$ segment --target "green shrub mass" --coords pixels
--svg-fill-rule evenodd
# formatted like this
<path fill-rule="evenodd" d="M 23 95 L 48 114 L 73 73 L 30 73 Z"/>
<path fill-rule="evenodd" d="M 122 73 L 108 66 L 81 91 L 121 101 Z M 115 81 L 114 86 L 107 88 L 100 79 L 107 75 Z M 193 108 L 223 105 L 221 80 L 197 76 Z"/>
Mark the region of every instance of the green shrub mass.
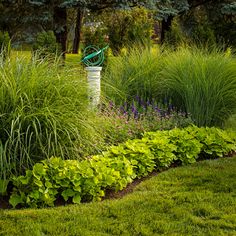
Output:
<path fill-rule="evenodd" d="M 236 139 L 234 135 L 222 130 L 215 128 L 199 128 L 195 126 L 190 126 L 183 129 L 178 128 L 168 131 L 164 131 L 150 132 L 146 133 L 142 139 L 129 140 L 117 146 L 113 146 L 102 155 L 98 155 L 80 162 L 73 160 L 62 160 L 59 158 L 53 157 L 40 163 L 35 164 L 32 170 L 27 170 L 25 175 L 13 178 L 14 188 L 10 198 L 10 204 L 15 208 L 18 204 L 27 205 L 32 207 L 43 206 L 53 206 L 56 199 L 62 197 L 65 202 L 70 201 L 74 203 L 99 200 L 105 195 L 106 190 L 120 190 L 127 186 L 135 178 L 141 178 L 156 169 L 161 169 L 175 163 L 189 164 L 195 162 L 199 155 L 206 157 L 213 158 L 220 157 L 236 150 Z"/>
<path fill-rule="evenodd" d="M 53 58 L 56 56 L 54 55 L 58 55 L 61 53 L 61 49 L 59 44 L 57 43 L 56 38 L 53 32 L 54 31 L 43 31 L 45 32 L 38 33 L 35 43 L 33 45 L 33 51 L 37 51 L 38 55 L 38 56 L 42 58 L 47 57 L 47 58 L 51 56 Z"/>

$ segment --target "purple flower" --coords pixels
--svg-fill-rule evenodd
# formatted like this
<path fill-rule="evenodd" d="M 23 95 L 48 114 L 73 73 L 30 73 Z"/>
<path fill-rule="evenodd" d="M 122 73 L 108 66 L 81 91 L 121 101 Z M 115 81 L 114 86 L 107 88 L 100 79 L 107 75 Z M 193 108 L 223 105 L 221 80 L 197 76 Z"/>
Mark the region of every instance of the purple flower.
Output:
<path fill-rule="evenodd" d="M 109 106 L 111 110 L 114 106 L 113 102 L 111 101 L 110 100 L 109 105 Z"/>
<path fill-rule="evenodd" d="M 120 106 L 120 112 L 123 113 L 125 112 L 125 110 L 123 106 Z"/>

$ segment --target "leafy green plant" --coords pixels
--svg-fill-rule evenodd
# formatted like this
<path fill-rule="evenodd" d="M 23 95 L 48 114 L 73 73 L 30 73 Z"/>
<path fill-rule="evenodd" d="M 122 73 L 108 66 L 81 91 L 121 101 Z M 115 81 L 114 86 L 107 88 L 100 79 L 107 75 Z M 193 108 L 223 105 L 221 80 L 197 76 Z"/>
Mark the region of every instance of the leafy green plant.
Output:
<path fill-rule="evenodd" d="M 205 153 L 214 157 L 236 151 L 236 138 L 227 134 L 226 131 L 214 128 L 197 128 L 196 125 L 182 129 L 175 129 L 168 131 L 164 131 L 150 132 L 146 133 L 142 139 L 129 140 L 124 143 L 117 146 L 113 146 L 101 155 L 97 155 L 80 162 L 76 160 L 64 160 L 54 157 L 35 164 L 32 170 L 27 170 L 25 175 L 12 178 L 14 188 L 10 198 L 10 204 L 14 207 L 20 204 L 33 207 L 44 206 L 53 206 L 55 202 L 58 198 L 63 198 L 64 202 L 69 202 L 78 203 L 86 201 L 92 201 L 101 200 L 107 189 L 120 190 L 127 186 L 127 184 L 132 182 L 134 178 L 141 178 L 156 169 L 170 166 L 174 162 L 180 164 L 187 164 L 195 162 L 199 155 Z"/>
<path fill-rule="evenodd" d="M 66 203 L 69 199 L 74 203 L 79 203 L 83 201 L 100 200 L 105 194 L 105 190 L 108 189 L 122 190 L 128 183 L 130 183 L 135 176 L 131 163 L 126 158 L 109 158 L 101 156 L 95 156 L 93 159 L 80 162 L 73 160 L 63 160 L 59 158 L 51 158 L 40 163 L 35 164 L 32 170 L 27 170 L 26 175 L 13 178 L 13 182 L 15 187 L 10 199 L 10 204 L 14 207 L 20 204 L 27 205 L 32 207 L 45 206 L 53 206 L 55 201 L 58 197 L 62 197 Z"/>
<path fill-rule="evenodd" d="M 189 133 L 184 129 L 182 130 L 177 128 L 166 132 L 167 135 L 170 140 L 170 143 L 174 144 L 177 148 L 175 152 L 174 152 L 177 157 L 177 159 L 181 161 L 184 164 L 190 164 L 195 162 L 199 155 L 201 151 L 202 146 L 200 142 L 190 133 Z"/>
<path fill-rule="evenodd" d="M 117 146 L 114 146 L 109 149 L 109 151 L 104 154 L 107 157 L 113 158 L 114 157 L 118 157 L 122 158 L 124 157 L 128 159 L 132 164 L 134 166 L 135 172 L 138 178 L 145 176 L 149 173 L 154 170 L 155 166 L 154 156 L 153 155 L 146 143 L 139 139 L 132 139 L 134 140 L 129 140 L 124 143 Z"/>
<path fill-rule="evenodd" d="M 41 57 L 41 58 L 45 58 L 45 57 L 49 58 L 50 57 L 54 58 L 56 55 L 60 55 L 61 51 L 60 46 L 56 41 L 56 38 L 53 32 L 54 31 L 43 31 L 45 32 L 38 33 L 35 43 L 33 45 L 33 51 L 37 51 L 37 54 L 35 54 Z"/>
<path fill-rule="evenodd" d="M 151 132 L 145 134 L 143 138 L 148 138 L 152 140 L 162 140 L 158 142 L 166 145 L 168 144 L 170 145 L 167 150 L 169 149 L 169 155 L 167 152 L 167 158 L 163 158 L 165 163 L 166 161 L 169 166 L 174 160 L 178 160 L 182 162 L 180 163 L 187 164 L 194 163 L 196 160 L 201 151 L 202 146 L 198 140 L 184 129 L 180 129 L 176 128 L 169 131 L 165 131 Z M 160 146 L 157 146 L 157 151 L 159 147 Z M 168 162 L 168 158 L 169 156 L 169 160 Z M 170 153 L 171 151 L 172 155 Z"/>
<path fill-rule="evenodd" d="M 235 142 L 235 138 L 234 134 L 230 132 L 231 131 L 226 132 L 220 129 L 213 127 L 209 128 L 209 127 L 204 128 L 204 127 L 199 128 L 195 126 L 189 126 L 186 130 L 198 140 L 202 145 L 201 151 L 202 153 L 211 157 L 222 157 L 227 154 L 229 154 L 231 151 L 236 149 Z"/>
<path fill-rule="evenodd" d="M 154 156 L 154 159 L 157 167 L 169 167 L 176 159 L 177 161 L 177 156 L 174 154 L 177 150 L 177 146 L 171 143 L 171 141 L 167 135 L 163 135 L 163 131 L 158 131 L 156 132 L 147 132 L 142 139 L 150 149 Z"/>

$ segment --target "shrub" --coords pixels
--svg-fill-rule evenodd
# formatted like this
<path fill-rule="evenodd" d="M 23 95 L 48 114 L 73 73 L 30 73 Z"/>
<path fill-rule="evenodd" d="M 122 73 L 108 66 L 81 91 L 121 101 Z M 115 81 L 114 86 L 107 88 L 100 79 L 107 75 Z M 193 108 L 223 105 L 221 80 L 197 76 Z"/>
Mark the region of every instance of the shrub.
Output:
<path fill-rule="evenodd" d="M 122 48 L 127 47 L 134 44 L 139 45 L 145 46 L 151 44 L 151 37 L 153 29 L 153 24 L 152 17 L 150 17 L 151 13 L 147 9 L 143 8 L 135 8 L 131 10 L 133 11 L 127 10 L 117 10 L 111 14 L 108 15 L 108 18 L 105 24 L 107 28 L 109 38 L 110 46 L 112 50 L 115 55 L 119 55 Z"/>
<path fill-rule="evenodd" d="M 113 158 L 114 157 L 122 158 L 123 157 L 127 158 L 131 162 L 134 167 L 136 176 L 139 178 L 147 175 L 154 170 L 155 164 L 154 157 L 152 153 L 146 143 L 139 139 L 135 139 L 133 140 L 129 140 L 124 143 L 117 146 L 114 146 L 109 149 L 109 151 L 104 154 L 107 157 Z"/>
<path fill-rule="evenodd" d="M 173 160 L 177 160 L 181 161 L 182 164 L 187 164 L 194 163 L 198 157 L 201 151 L 202 146 L 198 140 L 196 140 L 194 136 L 189 133 L 184 129 L 180 129 L 176 128 L 169 131 L 165 131 L 151 132 L 145 134 L 144 138 L 148 138 L 152 140 L 154 139 L 154 140 L 158 139 L 163 140 L 168 139 L 169 141 L 166 145 L 168 144 L 173 146 L 173 144 L 175 148 L 172 148 L 172 153 L 177 157 L 172 157 L 172 160 L 170 157 L 170 162 Z"/>
<path fill-rule="evenodd" d="M 84 47 L 86 47 L 90 45 L 95 45 L 101 48 L 105 47 L 107 44 L 105 36 L 106 36 L 106 30 L 105 28 L 100 26 L 96 27 L 94 27 L 84 26 L 83 31 L 83 39 Z"/>
<path fill-rule="evenodd" d="M 199 128 L 195 126 L 191 126 L 186 129 L 186 131 L 190 134 L 202 144 L 202 146 L 201 151 L 204 156 L 209 157 L 209 156 L 213 158 L 218 157 L 222 157 L 225 155 L 229 154 L 231 151 L 236 149 L 235 143 L 235 137 L 232 132 L 228 132 L 228 133 L 220 129 L 214 127 L 208 128 L 210 127 L 202 128 L 204 127 Z"/>
<path fill-rule="evenodd" d="M 177 146 L 171 142 L 171 139 L 161 131 L 156 131 L 158 132 L 147 132 L 142 139 L 142 140 L 150 149 L 154 156 L 155 163 L 157 168 L 169 167 L 173 162 L 177 160 L 177 155 L 176 157 L 175 153 L 177 150 Z"/>
<path fill-rule="evenodd" d="M 105 96 L 110 100 L 119 105 L 125 102 L 130 102 L 137 96 L 141 98 L 145 101 L 160 100 L 158 99 L 159 89 L 159 83 L 161 79 L 159 75 L 162 66 L 162 53 L 158 50 L 155 52 L 151 52 L 147 49 L 144 50 L 140 48 L 133 48 L 127 55 L 114 58 L 109 61 L 108 67 L 103 77 L 102 89 Z"/>
<path fill-rule="evenodd" d="M 97 45 L 103 47 L 108 43 L 114 55 L 119 55 L 123 49 L 132 45 L 136 45 L 143 46 L 151 44 L 151 37 L 153 30 L 153 21 L 151 16 L 151 12 L 144 8 L 134 8 L 131 10 L 125 10 L 117 9 L 114 11 L 103 11 L 103 13 L 98 14 L 95 19 L 90 14 L 89 22 L 84 26 L 82 35 L 85 46 L 91 45 Z"/>
<path fill-rule="evenodd" d="M 54 58 L 56 55 L 60 55 L 61 51 L 60 45 L 56 42 L 56 38 L 53 32 L 54 31 L 43 31 L 45 32 L 38 33 L 35 43 L 33 45 L 33 51 L 37 51 L 37 55 L 41 57 L 41 58 L 50 57 Z"/>
<path fill-rule="evenodd" d="M 174 51 L 166 49 L 162 51 L 158 50 L 154 53 L 146 49 L 142 50 L 135 49 L 123 57 L 119 57 L 111 60 L 104 77 L 103 90 L 105 96 L 106 96 L 117 104 L 121 104 L 125 101 L 131 101 L 137 95 L 146 101 L 152 101 L 152 99 L 159 101 L 171 100 L 177 111 L 183 111 L 190 114 L 195 125 L 202 126 L 218 126 L 222 127 L 224 123 L 231 115 L 236 113 L 236 61 L 233 55 L 229 55 L 219 51 L 215 50 L 210 51 L 193 47 L 189 49 L 185 47 L 181 47 Z"/>

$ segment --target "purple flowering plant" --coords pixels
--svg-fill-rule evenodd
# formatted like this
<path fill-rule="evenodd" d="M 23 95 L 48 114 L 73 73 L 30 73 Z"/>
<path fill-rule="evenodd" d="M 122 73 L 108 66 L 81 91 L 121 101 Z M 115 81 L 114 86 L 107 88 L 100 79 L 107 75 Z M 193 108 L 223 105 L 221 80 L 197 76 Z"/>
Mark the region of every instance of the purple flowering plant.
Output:
<path fill-rule="evenodd" d="M 184 112 L 178 111 L 174 108 L 170 101 L 166 101 L 159 103 L 154 100 L 145 100 L 138 96 L 137 96 L 130 102 L 125 102 L 120 105 L 116 105 L 111 101 L 100 110 L 100 116 L 105 121 L 103 125 L 104 129 L 106 130 L 105 141 L 108 144 L 117 144 L 125 141 L 129 139 L 141 138 L 144 132 L 160 130 L 166 130 L 171 129 L 175 127 L 184 127 L 192 123 L 190 115 Z"/>

